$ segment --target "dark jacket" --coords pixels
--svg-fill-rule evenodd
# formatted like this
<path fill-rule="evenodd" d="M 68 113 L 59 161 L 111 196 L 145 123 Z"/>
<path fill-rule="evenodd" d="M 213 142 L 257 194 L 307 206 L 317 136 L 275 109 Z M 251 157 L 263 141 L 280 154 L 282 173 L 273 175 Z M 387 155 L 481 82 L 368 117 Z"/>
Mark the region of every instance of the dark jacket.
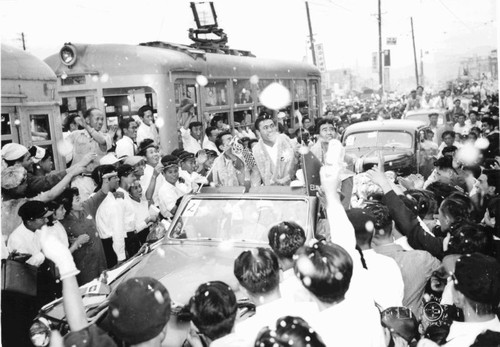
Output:
<path fill-rule="evenodd" d="M 436 237 L 428 233 L 421 225 L 415 214 L 410 210 L 406 206 L 393 190 L 392 190 L 383 196 L 382 201 L 389 209 L 391 215 L 395 222 L 397 229 L 408 238 L 409 245 L 415 249 L 425 250 L 435 257 L 441 260 L 444 256 L 443 243 L 443 237 Z"/>

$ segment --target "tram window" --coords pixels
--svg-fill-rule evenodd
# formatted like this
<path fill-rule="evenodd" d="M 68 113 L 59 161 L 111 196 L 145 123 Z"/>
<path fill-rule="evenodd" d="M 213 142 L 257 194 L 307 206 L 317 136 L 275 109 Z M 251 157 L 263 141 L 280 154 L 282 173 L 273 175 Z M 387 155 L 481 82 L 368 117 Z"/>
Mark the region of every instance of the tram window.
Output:
<path fill-rule="evenodd" d="M 92 96 L 80 96 L 76 97 L 66 97 L 62 98 L 62 104 L 65 105 L 70 112 L 74 112 L 78 111 L 83 113 L 88 109 L 94 107 L 95 107 L 94 97 Z"/>
<path fill-rule="evenodd" d="M 30 115 L 30 128 L 33 141 L 39 141 L 50 140 L 50 128 L 49 117 L 46 113 L 41 115 Z"/>
<path fill-rule="evenodd" d="M 235 80 L 237 79 L 233 80 L 234 86 L 234 100 L 235 104 L 245 104 L 252 103 L 253 101 L 251 89 L 251 85 L 249 80 L 241 80 L 243 79 Z"/>
<path fill-rule="evenodd" d="M 1 116 L 1 135 L 11 135 L 11 130 L 10 115 L 7 113 L 2 113 Z"/>
<path fill-rule="evenodd" d="M 228 104 L 227 95 L 227 80 L 221 81 L 211 81 L 205 86 L 206 94 L 206 100 L 205 102 L 206 106 L 220 106 Z"/>
<path fill-rule="evenodd" d="M 196 102 L 197 98 L 197 94 L 195 84 L 194 86 L 194 81 L 178 79 L 174 84 L 176 112 L 178 119 L 178 124 L 185 124 L 189 118 L 190 119 L 193 114 L 195 115 L 195 119 L 198 120 Z"/>
<path fill-rule="evenodd" d="M 305 80 L 298 80 L 294 81 L 294 83 L 295 88 L 294 89 L 295 95 L 294 100 L 300 102 L 308 101 L 307 100 L 307 85 Z"/>

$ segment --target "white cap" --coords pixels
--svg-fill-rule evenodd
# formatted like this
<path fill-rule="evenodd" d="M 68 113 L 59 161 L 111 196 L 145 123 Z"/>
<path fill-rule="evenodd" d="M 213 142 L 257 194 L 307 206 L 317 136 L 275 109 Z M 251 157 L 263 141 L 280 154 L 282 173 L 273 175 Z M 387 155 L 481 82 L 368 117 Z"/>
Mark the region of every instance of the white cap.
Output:
<path fill-rule="evenodd" d="M 113 165 L 120 161 L 113 153 L 108 153 L 99 160 L 99 164 L 102 165 Z"/>
<path fill-rule="evenodd" d="M 36 147 L 36 153 L 32 158 L 33 162 L 36 163 L 40 162 L 44 157 L 46 153 L 46 150 L 43 148 L 38 146 L 34 146 Z"/>
<path fill-rule="evenodd" d="M 22 157 L 27 153 L 28 153 L 28 149 L 24 146 L 20 144 L 16 143 L 8 143 L 2 147 L 1 153 L 3 159 L 8 161 L 20 159 Z"/>

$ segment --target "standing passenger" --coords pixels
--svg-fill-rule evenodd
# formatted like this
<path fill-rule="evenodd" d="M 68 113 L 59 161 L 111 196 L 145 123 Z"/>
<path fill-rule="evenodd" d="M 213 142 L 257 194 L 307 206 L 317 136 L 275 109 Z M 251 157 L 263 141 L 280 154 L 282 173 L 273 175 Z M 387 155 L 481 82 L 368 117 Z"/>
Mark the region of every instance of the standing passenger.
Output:
<path fill-rule="evenodd" d="M 141 122 L 137 130 L 137 134 L 136 143 L 139 144 L 146 139 L 151 139 L 156 146 L 159 146 L 160 143 L 158 131 L 154 122 L 153 108 L 148 105 L 144 105 L 139 109 L 138 114 L 141 120 Z"/>
<path fill-rule="evenodd" d="M 258 117 L 255 123 L 255 128 L 260 135 L 260 140 L 253 148 L 253 154 L 264 185 L 289 185 L 297 170 L 297 161 L 295 155 L 295 151 L 289 139 L 286 135 L 277 133 L 276 125 L 272 117 L 266 114 Z"/>
<path fill-rule="evenodd" d="M 79 162 L 83 156 L 89 153 L 96 153 L 97 155 L 96 161 L 106 154 L 107 150 L 111 148 L 112 137 L 107 134 L 101 132 L 104 122 L 104 115 L 98 108 L 89 108 L 84 114 L 84 121 L 79 116 L 74 120 L 85 129 L 73 131 L 67 139 L 73 146 L 73 155 L 72 166 Z"/>

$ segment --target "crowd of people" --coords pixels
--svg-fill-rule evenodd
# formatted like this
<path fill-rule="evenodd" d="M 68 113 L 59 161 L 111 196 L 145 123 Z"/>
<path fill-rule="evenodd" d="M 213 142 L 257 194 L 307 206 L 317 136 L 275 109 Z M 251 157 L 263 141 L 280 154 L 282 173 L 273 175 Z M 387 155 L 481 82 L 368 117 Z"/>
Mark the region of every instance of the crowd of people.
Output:
<path fill-rule="evenodd" d="M 500 342 L 500 228 L 496 217 L 500 212 L 500 172 L 498 95 L 478 105 L 470 103 L 467 114 L 459 99 L 453 104 L 445 102 L 446 90 L 436 98 L 432 108 L 444 108 L 451 121 L 438 125 L 436 112 L 429 114 L 429 130 L 421 135 L 421 174 L 399 177 L 393 172 L 384 172 L 384 160 L 367 172 L 353 173 L 353 158 L 343 157 L 339 140 L 343 130 L 353 123 L 378 118 L 389 119 L 431 102 L 420 89 L 411 93 L 405 106 L 396 110 L 368 104 L 332 107 L 322 117 L 311 120 L 298 109 L 294 114 L 297 127 L 291 128 L 287 118 L 262 110 L 252 127 L 229 127 L 219 115 L 205 123 L 189 118 L 180 126 L 181 146 L 170 153 L 163 153 L 151 106 L 141 107 L 137 118 L 125 118 L 119 121 L 119 132 L 103 132 L 104 114 L 98 109 L 89 109 L 81 116 L 67 116 L 65 140 L 70 146 L 67 170 L 52 172 L 52 153 L 44 148 L 11 143 L 2 146 L 2 258 L 27 265 L 38 274 L 33 282 L 24 281 L 25 290 L 2 290 L 2 340 L 5 346 L 30 346 L 28 329 L 41 306 L 62 295 L 70 334 L 65 337 L 64 345 L 114 346 L 114 338 L 131 345 L 158 346 L 170 334 L 166 327 L 172 310 L 169 290 L 153 278 L 135 278 L 120 284 L 109 298 L 108 333 L 94 325 L 88 326 L 78 287 L 136 255 L 144 245 L 163 236 L 184 195 L 198 193 L 204 187 L 307 186 L 300 156 L 310 152 L 321 162 L 320 216 L 314 240 L 307 240 L 303 228 L 293 222 L 276 220 L 276 225 L 269 230 L 269 246 L 242 252 L 234 261 L 234 273 L 240 288 L 255 306 L 255 314 L 246 320 L 239 319 L 235 289 L 216 279 L 200 286 L 185 309 L 193 324 L 184 345 L 199 346 L 406 346 L 410 345 L 485 346 Z M 472 155 L 460 149 L 471 147 L 478 150 Z"/>

